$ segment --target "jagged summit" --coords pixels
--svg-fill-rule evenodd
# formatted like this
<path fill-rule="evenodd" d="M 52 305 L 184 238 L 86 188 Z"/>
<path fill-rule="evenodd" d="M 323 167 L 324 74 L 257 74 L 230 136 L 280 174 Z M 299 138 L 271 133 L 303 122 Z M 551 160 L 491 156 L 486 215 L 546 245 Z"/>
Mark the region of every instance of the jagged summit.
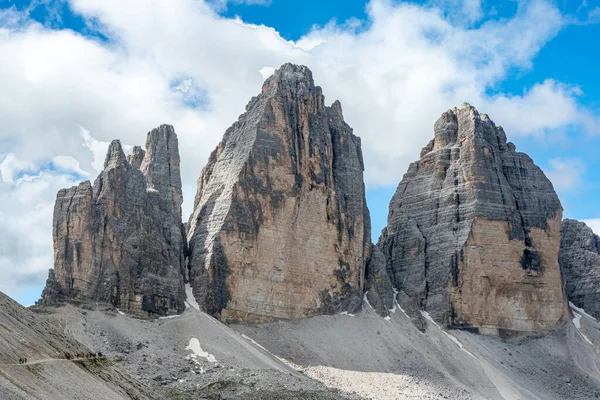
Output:
<path fill-rule="evenodd" d="M 456 146 L 468 136 L 476 136 L 478 140 L 483 140 L 490 146 L 500 151 L 515 151 L 516 147 L 511 142 L 507 142 L 506 134 L 501 126 L 496 126 L 487 114 L 482 113 L 480 114 L 476 108 L 468 103 L 463 103 L 460 108 L 455 107 L 446 111 L 442 115 L 436 122 L 434 128 L 434 137 L 426 147 L 421 151 L 421 157 L 431 151 L 441 149 L 450 146 Z"/>
<path fill-rule="evenodd" d="M 415 319 L 420 319 L 419 310 L 427 312 L 439 323 L 449 326 L 474 329 L 491 334 L 534 331 L 555 327 L 563 323 L 568 316 L 567 305 L 563 294 L 560 270 L 557 261 L 562 207 L 551 183 L 527 155 L 519 152 L 507 141 L 503 129 L 495 125 L 489 117 L 466 103 L 442 114 L 434 126 L 434 139 L 423 149 L 419 160 L 411 164 L 391 201 L 387 226 L 382 235 L 379 246 L 386 259 L 385 269 L 395 288 L 399 290 L 398 301 L 413 312 Z"/>
<path fill-rule="evenodd" d="M 104 165 L 104 169 L 113 168 L 122 165 L 127 164 L 127 159 L 122 148 L 120 140 L 113 140 L 110 144 L 106 155 Z"/>
<path fill-rule="evenodd" d="M 330 107 L 325 106 L 321 88 L 315 86 L 310 70 L 304 66 L 285 64 L 265 81 L 261 93 L 249 102 L 244 113 L 227 131 L 200 176 L 194 210 L 189 222 L 190 276 L 195 295 L 208 311 L 224 320 L 256 322 L 280 318 L 297 318 L 355 308 L 359 306 L 364 282 L 364 268 L 370 252 L 370 221 L 366 205 L 362 172 L 364 168 L 359 140 L 343 120 L 339 102 Z"/>
<path fill-rule="evenodd" d="M 135 313 L 144 312 L 167 314 L 180 312 L 184 309 L 185 243 L 181 218 L 181 184 L 177 139 L 172 126 L 164 125 L 149 133 L 145 151 L 136 146 L 129 159 L 125 155 L 119 140 L 113 140 L 108 149 L 103 170 L 92 185 L 87 181 L 69 189 L 60 190 L 55 204 L 53 226 L 54 250 L 54 269 L 50 273 L 41 301 L 46 305 L 67 300 L 103 302 Z"/>

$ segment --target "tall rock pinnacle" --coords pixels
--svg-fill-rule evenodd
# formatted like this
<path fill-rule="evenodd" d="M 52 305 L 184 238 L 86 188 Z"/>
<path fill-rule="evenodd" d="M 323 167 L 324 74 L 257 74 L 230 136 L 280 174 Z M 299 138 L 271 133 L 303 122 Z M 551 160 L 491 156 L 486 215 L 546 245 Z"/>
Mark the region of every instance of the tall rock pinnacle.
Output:
<path fill-rule="evenodd" d="M 366 205 L 360 140 L 343 120 L 340 102 L 326 108 L 320 86 L 315 86 L 310 70 L 303 66 L 285 64 L 266 80 L 260 94 L 249 102 L 244 113 L 226 132 L 223 139 L 211 156 L 199 179 L 194 211 L 188 225 L 190 279 L 196 296 L 206 310 L 226 321 L 258 322 L 281 318 L 298 318 L 353 309 L 361 305 L 365 265 L 370 253 L 370 219 Z"/>
<path fill-rule="evenodd" d="M 398 299 L 407 309 L 427 311 L 435 321 L 446 326 L 473 329 L 485 334 L 507 334 L 540 330 L 559 326 L 567 319 L 568 313 L 558 261 L 562 207 L 551 183 L 527 155 L 516 151 L 513 143 L 507 143 L 504 131 L 470 105 L 464 103 L 461 108 L 449 110 L 434 124 L 435 138 L 422 150 L 420 160 L 411 164 L 399 185 L 390 205 L 387 225 L 378 244 L 386 259 L 386 271 L 398 293 Z M 417 320 L 420 316 L 416 311 L 413 315 Z"/>
<path fill-rule="evenodd" d="M 567 297 L 576 307 L 583 308 L 588 313 L 595 317 L 600 319 L 600 293 L 598 289 L 600 285 L 600 237 L 593 232 L 585 223 L 570 219 L 566 219 L 562 222 L 561 231 L 561 244 L 559 258 L 560 265 L 565 276 Z"/>
<path fill-rule="evenodd" d="M 103 170 L 92 185 L 88 180 L 75 187 L 59 191 L 55 205 L 53 227 L 54 249 L 54 269 L 50 274 L 42 298 L 43 304 L 67 300 L 104 302 L 132 312 L 167 314 L 183 311 L 184 305 L 184 260 L 185 242 L 181 220 L 181 186 L 177 140 L 172 127 L 164 125 L 149 133 L 145 152 L 137 146 L 128 161 L 118 140 L 113 141 L 109 146 Z"/>

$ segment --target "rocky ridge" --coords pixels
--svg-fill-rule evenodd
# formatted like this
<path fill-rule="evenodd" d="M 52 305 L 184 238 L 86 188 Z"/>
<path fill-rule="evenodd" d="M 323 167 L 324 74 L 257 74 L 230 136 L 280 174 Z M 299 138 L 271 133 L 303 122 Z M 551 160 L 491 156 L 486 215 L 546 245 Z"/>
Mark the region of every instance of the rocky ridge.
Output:
<path fill-rule="evenodd" d="M 565 218 L 561 226 L 561 238 L 559 260 L 562 270 L 565 276 L 566 292 L 569 301 L 573 303 L 576 307 L 581 308 L 596 318 L 600 318 L 600 267 L 600 237 L 593 232 L 585 223 Z"/>
<path fill-rule="evenodd" d="M 127 159 L 118 140 L 113 141 L 109 146 L 103 170 L 92 185 L 89 180 L 69 189 L 58 191 L 53 217 L 54 269 L 50 271 L 46 287 L 42 295 L 41 304 L 52 304 L 67 300 L 103 302 L 134 313 L 174 314 L 183 311 L 185 295 L 184 285 L 186 244 L 181 217 L 182 196 L 177 137 L 172 126 L 163 125 L 148 133 L 145 151 L 136 146 L 132 155 Z"/>
<path fill-rule="evenodd" d="M 527 155 L 516 151 L 515 146 L 507 140 L 503 129 L 467 103 L 444 113 L 434 126 L 435 137 L 421 152 L 420 159 L 410 165 L 390 203 L 388 222 L 378 245 L 385 258 L 385 270 L 398 292 L 397 299 L 405 310 L 409 311 L 418 324 L 423 325 L 423 315 L 445 326 L 473 330 L 486 334 L 501 335 L 542 330 L 560 326 L 568 319 L 568 313 L 558 261 L 562 207 L 551 183 Z"/>
<path fill-rule="evenodd" d="M 370 218 L 366 204 L 363 177 L 363 163 L 360 140 L 343 120 L 341 105 L 337 101 L 327 107 L 320 87 L 314 85 L 312 74 L 308 68 L 286 63 L 266 80 L 260 94 L 249 102 L 244 113 L 227 131 L 200 176 L 193 214 L 188 225 L 190 279 L 196 296 L 205 309 L 225 321 L 261 322 L 282 318 L 299 318 L 360 308 L 364 282 L 364 273 L 370 250 Z"/>

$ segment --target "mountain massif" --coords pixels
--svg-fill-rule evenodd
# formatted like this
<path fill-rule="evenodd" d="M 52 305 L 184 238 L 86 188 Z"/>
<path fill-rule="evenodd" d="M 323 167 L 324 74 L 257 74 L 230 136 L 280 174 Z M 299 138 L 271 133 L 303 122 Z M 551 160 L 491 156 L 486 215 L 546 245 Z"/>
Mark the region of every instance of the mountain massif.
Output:
<path fill-rule="evenodd" d="M 422 150 L 420 159 L 410 165 L 390 203 L 388 222 L 378 245 L 385 258 L 385 268 L 394 287 L 399 291 L 398 300 L 405 308 L 428 312 L 435 321 L 449 327 L 469 329 L 492 335 L 537 331 L 559 327 L 569 318 L 558 261 L 562 207 L 551 183 L 527 155 L 516 151 L 515 146 L 507 140 L 504 131 L 485 114 L 481 114 L 472 106 L 464 104 L 444 113 L 434 125 L 434 139 Z"/>
<path fill-rule="evenodd" d="M 179 165 L 178 141 L 172 126 L 163 125 L 148 133 L 145 151 L 136 146 L 128 161 L 118 140 L 113 141 L 109 146 L 103 170 L 92 185 L 87 181 L 69 189 L 59 191 L 55 205 L 53 224 L 54 254 L 54 269 L 50 271 L 46 287 L 42 295 L 42 303 L 49 304 L 69 300 L 108 303 L 133 313 L 152 313 L 163 315 L 183 312 L 185 295 L 184 281 L 186 244 L 181 216 L 182 193 Z"/>
<path fill-rule="evenodd" d="M 320 87 L 314 85 L 312 74 L 306 67 L 286 64 L 265 81 L 261 93 L 246 106 L 246 111 L 227 132 L 200 176 L 193 214 L 188 225 L 190 279 L 196 296 L 207 311 L 225 321 L 258 322 L 281 318 L 297 318 L 355 310 L 361 306 L 365 267 L 370 251 L 370 218 L 366 204 L 363 177 L 363 162 L 360 141 L 344 121 L 341 106 L 337 101 L 327 107 Z"/>
<path fill-rule="evenodd" d="M 448 392 L 451 399 L 580 398 L 600 397 L 600 336 L 594 332 L 600 312 L 600 239 L 584 223 L 562 219 L 562 205 L 551 183 L 529 156 L 516 150 L 500 126 L 468 104 L 445 111 L 434 125 L 433 138 L 409 167 L 390 202 L 387 223 L 376 246 L 372 244 L 370 215 L 366 204 L 361 141 L 345 121 L 338 100 L 328 106 L 308 67 L 285 64 L 264 81 L 262 91 L 247 104 L 246 110 L 227 131 L 200 174 L 193 212 L 186 225 L 182 223 L 182 196 L 178 142 L 173 126 L 163 125 L 148 133 L 145 149 L 136 146 L 127 158 L 118 139 L 110 144 L 103 170 L 95 181 L 58 191 L 53 220 L 54 263 L 37 310 L 85 343 L 120 358 L 146 384 L 172 387 L 195 396 L 219 392 L 218 398 L 250 398 L 255 383 L 272 396 L 269 380 L 276 374 L 287 396 L 298 395 L 296 384 L 311 385 L 295 368 L 341 391 L 337 394 L 317 384 L 309 393 L 321 393 L 312 398 L 360 398 L 364 385 L 382 382 L 373 398 L 395 399 L 389 384 L 428 399 Z M 357 388 L 354 394 L 339 386 L 345 379 Z M 227 360 L 227 371 L 221 369 L 212 353 Z M 135 320 L 106 310 L 115 309 L 144 319 Z M 269 351 L 303 365 L 285 364 Z M 572 370 L 579 389 L 569 388 Z M 561 365 L 545 369 L 552 359 L 561 360 Z M 201 340 L 185 336 L 202 331 Z M 348 378 L 346 371 L 357 371 L 358 377 Z M 221 323 L 232 323 L 241 335 Z M 415 383 L 406 376 L 426 380 Z M 266 349 L 249 338 L 258 338 Z"/>

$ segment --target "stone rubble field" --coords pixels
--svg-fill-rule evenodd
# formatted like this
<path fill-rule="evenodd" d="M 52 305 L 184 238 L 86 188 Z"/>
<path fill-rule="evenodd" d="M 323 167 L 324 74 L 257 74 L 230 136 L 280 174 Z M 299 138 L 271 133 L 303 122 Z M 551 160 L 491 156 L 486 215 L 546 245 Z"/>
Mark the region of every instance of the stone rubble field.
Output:
<path fill-rule="evenodd" d="M 260 399 L 457 399 L 593 399 L 600 396 L 600 373 L 598 353 L 600 341 L 600 325 L 591 317 L 575 309 L 577 317 L 562 328 L 547 334 L 508 340 L 453 330 L 446 331 L 429 321 L 425 332 L 420 332 L 400 309 L 387 319 L 378 316 L 365 301 L 362 312 L 254 325 L 224 325 L 193 307 L 188 308 L 182 316 L 152 320 L 136 319 L 111 310 L 84 310 L 67 305 L 44 315 L 91 349 L 105 353 L 121 367 L 146 385 L 164 390 L 177 398 L 233 399 L 237 398 Z"/>

